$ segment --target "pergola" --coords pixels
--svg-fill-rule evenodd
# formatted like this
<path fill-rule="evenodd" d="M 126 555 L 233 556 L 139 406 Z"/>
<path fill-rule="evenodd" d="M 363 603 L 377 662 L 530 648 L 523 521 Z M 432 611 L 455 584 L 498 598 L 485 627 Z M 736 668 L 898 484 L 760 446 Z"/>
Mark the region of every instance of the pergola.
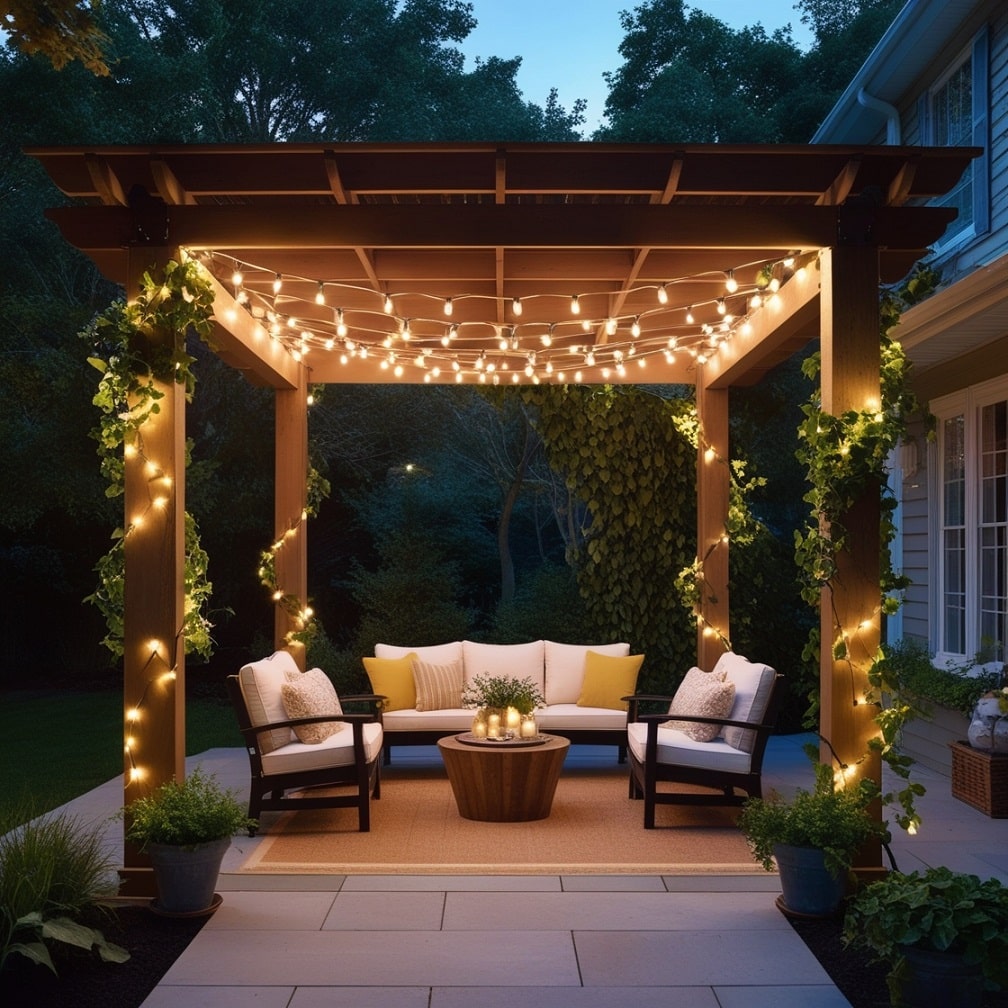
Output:
<path fill-rule="evenodd" d="M 277 578 L 288 593 L 307 598 L 304 509 L 308 384 L 349 382 L 694 384 L 702 433 L 697 464 L 697 549 L 708 584 L 697 621 L 698 665 L 711 667 L 729 623 L 727 545 L 721 548 L 728 503 L 727 457 L 729 389 L 752 383 L 815 337 L 822 341 L 822 409 L 833 414 L 879 406 L 878 283 L 900 280 L 954 218 L 955 210 L 924 203 L 949 192 L 978 150 L 887 147 L 538 144 L 470 143 L 62 148 L 29 149 L 73 204 L 48 211 L 65 237 L 132 296 L 144 271 L 181 255 L 199 258 L 213 278 L 217 353 L 254 383 L 276 390 L 276 496 Z M 184 668 L 178 637 L 183 615 L 184 391 L 172 384 L 143 434 L 147 454 L 156 454 L 170 490 L 165 508 L 126 542 L 125 706 L 146 695 L 147 731 L 128 742 L 145 772 L 125 780 L 126 801 L 184 771 L 184 683 L 150 687 L 158 668 Z M 823 606 L 823 641 L 831 641 L 836 621 L 859 627 L 860 677 L 879 644 L 879 500 L 870 493 L 847 516 L 852 549 L 842 557 L 830 606 Z M 842 760 L 863 758 L 875 729 L 871 707 L 850 702 L 866 685 L 822 648 L 822 731 Z M 149 503 L 149 478 L 139 461 L 126 458 L 126 514 Z M 124 874 L 133 891 L 152 891 L 144 859 L 127 847 Z M 293 619 L 278 605 L 274 639 L 282 646 Z M 869 758 L 860 769 L 878 779 L 881 767 Z"/>

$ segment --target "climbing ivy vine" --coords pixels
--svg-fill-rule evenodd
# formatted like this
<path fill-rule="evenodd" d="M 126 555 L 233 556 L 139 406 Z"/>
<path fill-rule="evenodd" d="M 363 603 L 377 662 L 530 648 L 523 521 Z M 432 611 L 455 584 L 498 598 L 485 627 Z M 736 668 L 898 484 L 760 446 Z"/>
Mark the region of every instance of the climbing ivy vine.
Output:
<path fill-rule="evenodd" d="M 171 260 L 155 279 L 150 272 L 144 272 L 138 297 L 132 302 L 116 301 L 94 319 L 81 334 L 93 351 L 88 361 L 102 374 L 92 401 L 99 411 L 99 422 L 90 434 L 97 441 L 102 474 L 107 481 L 106 496 L 115 498 L 125 493 L 124 453 L 136 451 L 157 472 L 156 460 L 146 459 L 143 441 L 143 424 L 159 411 L 163 394 L 157 384 L 174 381 L 184 386 L 187 399 L 191 398 L 195 385 L 193 359 L 186 350 L 185 339 L 190 330 L 210 344 L 213 289 L 201 266 L 193 260 L 178 262 Z M 212 652 L 211 625 L 206 613 L 212 587 L 207 578 L 208 557 L 201 547 L 195 518 L 185 513 L 184 621 L 182 629 L 186 651 L 209 657 Z M 85 600 L 95 605 L 106 619 L 107 632 L 103 643 L 117 657 L 123 654 L 124 542 L 130 528 L 120 527 L 113 532 L 114 546 L 97 564 L 98 588 Z"/>
<path fill-rule="evenodd" d="M 901 604 L 900 591 L 910 580 L 894 572 L 890 548 L 897 530 L 893 519 L 896 502 L 888 486 L 886 467 L 891 452 L 907 434 L 911 416 L 924 411 L 909 385 L 911 364 L 893 333 L 905 308 L 929 295 L 939 278 L 933 270 L 921 266 L 901 289 L 884 291 L 880 304 L 881 401 L 872 408 L 847 411 L 837 417 L 823 411 L 818 392 L 803 408 L 805 418 L 798 430 L 799 441 L 798 458 L 805 467 L 810 488 L 804 499 L 811 506 L 807 528 L 795 532 L 795 556 L 803 581 L 802 596 L 811 606 L 820 607 L 823 596 L 831 597 L 837 558 L 847 547 L 849 534 L 842 521 L 853 504 L 869 492 L 880 493 L 880 613 L 893 614 Z M 879 733 L 869 744 L 905 784 L 898 792 L 883 795 L 884 802 L 898 805 L 897 822 L 904 829 L 915 830 L 920 821 L 914 801 L 925 789 L 909 779 L 911 760 L 896 749 L 901 730 L 915 712 L 902 696 L 899 682 L 889 676 L 881 647 L 866 670 L 869 689 L 862 701 L 875 705 Z M 848 645 L 855 628 L 841 626 L 834 611 L 834 638 L 829 644 L 834 659 L 855 667 Z M 806 656 L 817 661 L 822 642 L 817 628 L 806 647 Z M 822 363 L 817 353 L 804 362 L 805 375 L 815 380 Z M 811 712 L 817 711 L 818 694 L 815 690 Z"/>

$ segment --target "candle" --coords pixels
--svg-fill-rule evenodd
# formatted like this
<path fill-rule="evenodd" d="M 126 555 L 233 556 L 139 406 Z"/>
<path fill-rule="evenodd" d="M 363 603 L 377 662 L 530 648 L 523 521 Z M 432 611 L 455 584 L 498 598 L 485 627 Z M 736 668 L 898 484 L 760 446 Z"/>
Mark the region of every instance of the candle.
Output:
<path fill-rule="evenodd" d="M 508 729 L 515 731 L 519 728 L 521 720 L 520 712 L 515 707 L 508 707 L 506 713 L 506 724 Z"/>
<path fill-rule="evenodd" d="M 499 715 L 495 714 L 491 714 L 488 718 L 487 729 L 487 738 L 496 739 L 500 737 L 500 726 L 501 720 Z"/>
<path fill-rule="evenodd" d="M 520 734 L 522 738 L 534 738 L 538 735 L 536 720 L 530 716 L 522 720 L 521 725 Z"/>
<path fill-rule="evenodd" d="M 483 720 L 478 720 L 473 723 L 472 732 L 473 737 L 477 739 L 486 739 L 488 731 L 487 725 Z"/>

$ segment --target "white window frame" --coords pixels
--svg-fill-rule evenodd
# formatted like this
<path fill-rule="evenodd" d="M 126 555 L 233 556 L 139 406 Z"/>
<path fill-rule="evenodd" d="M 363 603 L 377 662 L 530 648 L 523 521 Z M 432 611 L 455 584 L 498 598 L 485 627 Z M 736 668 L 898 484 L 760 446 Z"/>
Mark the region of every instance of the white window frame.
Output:
<path fill-rule="evenodd" d="M 934 107 L 935 96 L 965 64 L 970 65 L 972 120 L 971 136 L 966 141 L 966 145 L 983 147 L 986 154 L 974 160 L 967 170 L 971 175 L 971 197 L 972 211 L 970 223 L 947 234 L 933 244 L 935 254 L 942 256 L 986 233 L 990 228 L 989 193 L 990 188 L 988 131 L 990 97 L 988 32 L 985 26 L 964 49 L 960 51 L 926 92 L 923 106 L 924 144 L 937 147 Z"/>
<path fill-rule="evenodd" d="M 933 502 L 929 552 L 931 612 L 935 615 L 931 622 L 930 636 L 935 666 L 962 666 L 971 662 L 981 651 L 983 643 L 980 636 L 980 465 L 981 434 L 980 411 L 983 407 L 1008 400 L 1008 375 L 999 377 L 931 402 L 930 407 L 937 420 L 938 437 L 935 452 L 936 461 L 929 482 L 929 493 Z M 944 530 L 945 526 L 944 463 L 944 423 L 958 415 L 964 418 L 965 474 L 964 528 L 965 532 L 965 649 L 963 653 L 949 651 L 945 644 L 945 612 L 944 595 L 945 577 Z"/>

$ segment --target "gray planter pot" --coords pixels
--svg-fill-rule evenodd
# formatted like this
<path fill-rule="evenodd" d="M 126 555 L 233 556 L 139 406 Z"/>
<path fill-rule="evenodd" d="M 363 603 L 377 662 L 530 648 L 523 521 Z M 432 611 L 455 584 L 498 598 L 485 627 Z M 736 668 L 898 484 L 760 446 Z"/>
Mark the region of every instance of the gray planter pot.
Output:
<path fill-rule="evenodd" d="M 806 917 L 828 917 L 836 912 L 844 895 L 847 881 L 844 872 L 835 878 L 825 866 L 825 856 L 822 849 L 779 844 L 774 846 L 774 856 L 777 863 L 782 889 L 781 908 L 784 912 Z"/>
<path fill-rule="evenodd" d="M 967 964 L 961 954 L 937 951 L 917 946 L 899 946 L 905 961 L 905 969 L 902 976 L 901 991 L 903 1008 L 975 1008 L 982 1003 L 984 984 L 982 966 L 978 964 Z"/>
<path fill-rule="evenodd" d="M 223 858 L 231 842 L 230 836 L 192 847 L 150 843 L 146 848 L 156 879 L 158 891 L 157 910 L 163 914 L 194 915 L 213 909 L 214 892 Z"/>

